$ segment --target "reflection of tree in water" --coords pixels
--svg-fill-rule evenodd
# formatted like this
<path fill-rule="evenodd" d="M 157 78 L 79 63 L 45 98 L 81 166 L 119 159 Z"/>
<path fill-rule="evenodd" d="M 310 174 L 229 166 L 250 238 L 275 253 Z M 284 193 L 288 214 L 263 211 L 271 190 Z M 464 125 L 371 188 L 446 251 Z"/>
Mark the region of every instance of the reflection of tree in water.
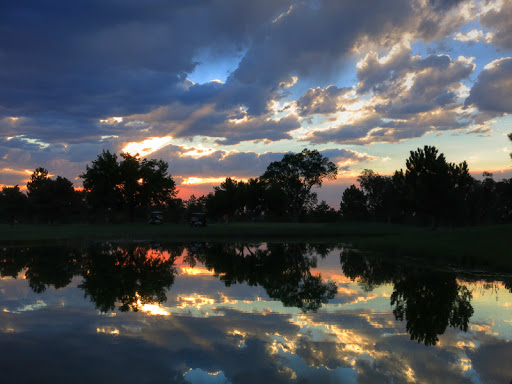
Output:
<path fill-rule="evenodd" d="M 397 320 L 407 320 L 406 328 L 412 339 L 430 345 L 435 345 L 438 341 L 438 335 L 443 334 L 448 326 L 467 331 L 469 320 L 473 313 L 473 308 L 470 302 L 473 294 L 466 287 L 458 285 L 455 274 L 451 273 L 434 271 L 410 265 L 403 265 L 380 259 L 372 259 L 353 251 L 344 249 L 340 256 L 341 263 L 344 274 L 351 279 L 359 278 L 363 286 L 369 290 L 381 284 L 390 283 L 394 284 L 394 290 L 391 296 L 391 304 L 393 308 L 393 312 Z"/>
<path fill-rule="evenodd" d="M 261 285 L 271 298 L 279 300 L 286 306 L 299 308 L 304 312 L 317 310 L 335 296 L 337 289 L 336 284 L 323 282 L 320 275 L 312 275 L 311 268 L 315 268 L 317 264 L 317 258 L 309 255 L 313 252 L 325 257 L 330 248 L 326 246 L 313 246 L 301 244 L 269 244 L 265 247 L 236 243 L 229 244 L 209 243 L 207 244 L 195 244 L 188 247 L 188 255 L 186 260 L 193 266 L 198 261 L 202 262 L 209 270 L 213 270 L 217 276 L 227 286 L 239 283 L 246 283 L 252 286 Z"/>
<path fill-rule="evenodd" d="M 107 243 L 103 243 L 89 249 L 84 262 L 84 279 L 79 288 L 84 289 L 86 297 L 90 297 L 100 311 L 106 312 L 115 309 L 116 302 L 120 303 L 119 310 L 124 311 L 132 310 L 137 311 L 140 305 L 157 302 L 162 304 L 166 299 L 166 290 L 173 285 L 176 272 L 174 265 L 177 253 L 169 252 L 169 258 L 165 258 L 163 253 L 159 252 L 148 246 L 134 244 L 123 247 Z"/>
<path fill-rule="evenodd" d="M 80 267 L 79 263 L 80 253 L 75 250 L 62 247 L 41 247 L 37 248 L 10 248 L 3 250 L 0 265 L 0 272 L 2 276 L 8 276 L 15 277 L 24 269 L 26 269 L 25 276 L 34 292 L 41 293 L 51 286 L 57 289 L 65 287 L 70 284 L 73 277 L 80 274 Z"/>
<path fill-rule="evenodd" d="M 183 247 L 177 246 L 166 253 L 147 245 L 132 245 L 124 246 L 105 243 L 92 246 L 86 250 L 79 250 L 59 247 L 9 248 L 0 251 L 0 275 L 15 277 L 26 268 L 25 276 L 32 290 L 38 293 L 44 292 L 48 286 L 52 286 L 58 289 L 69 285 L 74 276 L 83 276 L 83 282 L 78 286 L 85 291 L 85 296 L 90 297 L 98 309 L 105 312 L 116 309 L 116 302 L 120 302 L 120 311 L 137 310 L 139 305 L 156 302 L 160 303 L 166 300 L 165 291 L 172 286 L 176 272 L 174 265 L 175 258 L 182 253 Z"/>

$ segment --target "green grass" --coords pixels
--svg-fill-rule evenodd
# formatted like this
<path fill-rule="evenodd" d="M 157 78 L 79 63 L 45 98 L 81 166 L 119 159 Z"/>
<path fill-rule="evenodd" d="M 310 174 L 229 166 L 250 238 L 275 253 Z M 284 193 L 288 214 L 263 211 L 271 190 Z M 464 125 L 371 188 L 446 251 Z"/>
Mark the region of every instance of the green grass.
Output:
<path fill-rule="evenodd" d="M 257 240 L 266 241 L 270 239 L 280 241 L 300 240 L 309 241 L 315 240 L 334 241 L 354 235 L 365 236 L 387 235 L 397 233 L 398 227 L 376 224 L 308 223 L 243 223 L 215 224 L 204 227 L 195 228 L 181 224 L 167 224 L 156 226 L 139 223 L 127 224 L 89 225 L 0 225 L 0 245 L 54 241 L 79 240 L 173 240 L 177 241 L 194 240 Z"/>
<path fill-rule="evenodd" d="M 87 225 L 0 225 L 0 246 L 31 245 L 43 245 L 57 242 L 115 240 L 138 240 L 184 242 L 191 241 L 276 241 L 349 243 L 362 250 L 375 251 L 387 256 L 420 258 L 428 262 L 436 261 L 473 263 L 477 265 L 490 266 L 512 270 L 512 225 L 454 228 L 443 228 L 433 231 L 423 228 L 377 223 L 244 223 L 216 224 L 201 228 L 193 228 L 187 225 L 169 224 L 158 226 L 137 223 L 133 224 Z"/>
<path fill-rule="evenodd" d="M 355 239 L 353 245 L 359 249 L 375 251 L 394 257 L 409 257 L 420 259 L 429 264 L 446 263 L 469 266 L 476 268 L 483 267 L 484 269 L 505 270 L 512 272 L 512 224 L 488 226 L 456 228 L 452 229 L 445 228 L 432 231 L 425 229 L 403 233 L 398 233 L 387 236 L 379 236 Z"/>

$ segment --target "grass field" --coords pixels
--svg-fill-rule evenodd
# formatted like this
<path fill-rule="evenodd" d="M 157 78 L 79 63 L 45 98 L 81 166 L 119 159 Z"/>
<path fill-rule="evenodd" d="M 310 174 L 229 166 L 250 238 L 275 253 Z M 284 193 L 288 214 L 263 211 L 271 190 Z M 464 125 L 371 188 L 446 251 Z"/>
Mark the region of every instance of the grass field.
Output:
<path fill-rule="evenodd" d="M 437 260 L 453 262 L 473 262 L 479 265 L 487 265 L 512 270 L 512 225 L 453 228 L 442 228 L 434 231 L 423 228 L 377 223 L 244 223 L 216 224 L 201 228 L 193 228 L 187 225 L 167 224 L 156 226 L 135 224 L 98 225 L 0 225 L 0 246 L 42 245 L 56 242 L 113 240 L 128 241 L 144 240 L 153 241 L 182 242 L 206 240 L 210 241 L 325 242 L 348 243 L 359 249 L 383 253 L 388 256 L 407 257 L 415 257 L 432 261 Z"/>

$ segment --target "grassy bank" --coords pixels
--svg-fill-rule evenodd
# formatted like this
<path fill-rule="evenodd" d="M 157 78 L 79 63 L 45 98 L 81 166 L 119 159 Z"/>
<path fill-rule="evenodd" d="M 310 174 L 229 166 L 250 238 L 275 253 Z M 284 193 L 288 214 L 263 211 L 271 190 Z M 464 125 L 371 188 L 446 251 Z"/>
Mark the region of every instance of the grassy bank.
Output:
<path fill-rule="evenodd" d="M 80 241 L 127 240 L 172 241 L 178 242 L 197 241 L 288 241 L 313 242 L 340 242 L 349 243 L 360 249 L 381 252 L 389 256 L 408 257 L 415 257 L 430 261 L 438 260 L 443 261 L 473 263 L 512 269 L 512 225 L 458 228 L 444 228 L 433 231 L 424 228 L 408 227 L 396 225 L 363 223 L 231 223 L 210 225 L 203 228 L 192 228 L 186 225 L 166 224 L 159 226 L 152 226 L 145 224 L 91 225 L 20 225 L 14 226 L 0 225 L 0 246 L 21 245 L 40 245 L 57 242 Z"/>
<path fill-rule="evenodd" d="M 178 241 L 199 240 L 223 240 L 227 241 L 236 240 L 267 241 L 271 240 L 280 241 L 338 241 L 342 238 L 357 236 L 386 236 L 392 234 L 396 235 L 404 231 L 412 231 L 416 229 L 379 224 L 363 223 L 352 224 L 338 223 L 243 223 L 215 224 L 197 228 L 186 225 L 170 224 L 155 226 L 139 223 L 127 224 L 95 225 L 0 225 L 0 245 L 8 245 L 34 243 L 42 243 L 50 241 L 85 240 L 155 240 Z"/>

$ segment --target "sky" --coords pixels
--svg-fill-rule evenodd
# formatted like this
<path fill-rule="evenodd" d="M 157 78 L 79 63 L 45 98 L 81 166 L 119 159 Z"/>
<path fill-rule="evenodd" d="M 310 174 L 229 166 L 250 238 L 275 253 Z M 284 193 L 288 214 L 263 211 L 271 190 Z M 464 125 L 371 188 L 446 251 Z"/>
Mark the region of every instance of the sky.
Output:
<path fill-rule="evenodd" d="M 316 192 L 333 206 L 339 205 L 343 189 L 353 183 L 364 168 L 386 175 L 404 167 L 410 151 L 426 145 L 435 145 L 451 163 L 466 160 L 475 175 L 489 170 L 498 179 L 512 176 L 512 142 L 505 136 L 512 131 L 512 0 L 368 0 L 356 2 L 347 0 L 263 0 L 251 2 L 236 0 L 127 0 L 53 1 L 22 0 L 0 3 L 0 186 L 25 185 L 33 170 L 41 166 L 81 187 L 80 173 L 105 149 L 165 160 L 183 198 L 208 192 L 227 177 L 246 179 L 261 175 L 271 161 L 280 160 L 285 153 L 315 148 L 339 166 L 339 177 Z"/>

